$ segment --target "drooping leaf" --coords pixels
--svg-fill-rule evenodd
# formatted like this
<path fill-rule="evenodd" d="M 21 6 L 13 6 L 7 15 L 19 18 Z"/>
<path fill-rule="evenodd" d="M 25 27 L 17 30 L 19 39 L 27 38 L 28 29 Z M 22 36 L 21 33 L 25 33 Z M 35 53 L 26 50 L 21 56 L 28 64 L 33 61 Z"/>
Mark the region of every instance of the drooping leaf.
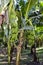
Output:
<path fill-rule="evenodd" d="M 26 20 L 28 18 L 28 14 L 32 7 L 36 4 L 37 0 L 28 0 L 27 5 L 25 17 Z"/>

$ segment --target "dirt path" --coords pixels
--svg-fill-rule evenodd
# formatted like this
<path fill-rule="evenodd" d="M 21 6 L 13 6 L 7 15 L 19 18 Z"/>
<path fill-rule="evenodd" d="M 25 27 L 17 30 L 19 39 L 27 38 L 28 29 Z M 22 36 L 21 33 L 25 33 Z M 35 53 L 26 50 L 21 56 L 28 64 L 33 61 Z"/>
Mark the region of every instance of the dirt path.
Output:
<path fill-rule="evenodd" d="M 23 51 L 22 54 L 20 61 L 20 65 L 43 65 L 43 53 L 39 54 L 40 60 L 40 62 L 32 62 L 31 59 L 32 61 L 32 56 L 26 52 L 30 52 L 28 51 Z M 0 48 L 0 65 L 8 65 L 8 56 L 6 51 L 8 50 L 5 48 Z M 15 65 L 15 64 L 16 60 L 15 62 L 16 56 L 16 55 L 13 51 L 13 57 L 12 61 L 10 65 Z"/>

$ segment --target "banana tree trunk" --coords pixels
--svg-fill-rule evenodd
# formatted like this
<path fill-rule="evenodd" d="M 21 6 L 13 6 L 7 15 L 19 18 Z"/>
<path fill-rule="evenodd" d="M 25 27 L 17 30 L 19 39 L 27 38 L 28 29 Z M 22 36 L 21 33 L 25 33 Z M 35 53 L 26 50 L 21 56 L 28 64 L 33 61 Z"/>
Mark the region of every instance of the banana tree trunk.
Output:
<path fill-rule="evenodd" d="M 16 65 L 20 65 L 20 58 L 21 52 L 23 41 L 23 32 L 25 31 L 21 30 L 20 33 L 19 40 L 19 44 L 17 48 L 17 54 L 16 61 Z"/>
<path fill-rule="evenodd" d="M 8 64 L 10 64 L 10 45 L 8 40 Z"/>
<path fill-rule="evenodd" d="M 10 41 L 9 30 L 9 23 L 8 25 L 8 64 L 10 64 L 10 47 L 11 49 Z"/>

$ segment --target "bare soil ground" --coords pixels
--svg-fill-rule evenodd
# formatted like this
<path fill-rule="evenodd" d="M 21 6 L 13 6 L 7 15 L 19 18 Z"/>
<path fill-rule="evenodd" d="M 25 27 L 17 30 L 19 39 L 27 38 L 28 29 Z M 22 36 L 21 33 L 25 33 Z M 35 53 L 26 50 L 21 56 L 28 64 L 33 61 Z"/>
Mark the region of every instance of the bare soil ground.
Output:
<path fill-rule="evenodd" d="M 28 50 L 23 51 L 22 54 L 21 54 L 20 65 L 43 65 L 43 53 L 41 53 L 37 55 L 39 56 L 39 62 L 33 62 L 33 58 L 32 55 L 30 55 L 30 53 L 29 53 L 30 51 Z M 0 65 L 8 65 L 8 55 L 7 55 L 7 48 L 2 48 L 0 47 Z M 16 63 L 16 55 L 15 52 L 13 52 L 13 57 L 12 57 L 12 61 L 11 61 L 10 65 L 17 65 L 15 64 Z M 14 50 L 15 51 L 15 50 Z"/>

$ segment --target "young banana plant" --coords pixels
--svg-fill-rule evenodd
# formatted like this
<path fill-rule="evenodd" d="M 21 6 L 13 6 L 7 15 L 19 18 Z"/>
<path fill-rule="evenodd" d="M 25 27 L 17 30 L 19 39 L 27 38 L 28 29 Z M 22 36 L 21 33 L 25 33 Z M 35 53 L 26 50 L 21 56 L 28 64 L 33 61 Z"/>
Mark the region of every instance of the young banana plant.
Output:
<path fill-rule="evenodd" d="M 28 14 L 30 10 L 30 11 L 34 4 L 37 2 L 37 0 L 28 0 L 27 3 L 25 4 L 25 6 L 23 6 L 24 5 L 24 1 L 23 0 L 22 1 L 20 0 L 21 11 L 16 11 L 19 12 L 19 15 L 17 16 L 18 17 L 18 21 L 21 25 L 23 24 L 21 24 L 24 21 L 21 19 L 24 18 L 26 23 L 28 19 Z M 23 44 L 23 40 L 22 40 L 23 36 L 21 37 L 21 35 L 23 35 L 24 31 L 23 28 L 20 33 L 20 39 L 19 40 L 20 41 L 18 47 L 17 47 L 17 58 L 16 58 L 16 65 L 20 65 L 20 54 L 21 54 L 22 44 Z M 29 22 L 32 27 L 33 26 L 32 23 L 29 18 Z M 22 16 L 20 16 L 20 14 L 22 14 Z M 23 11 L 23 8 L 24 8 L 24 11 Z M 21 18 L 21 17 L 23 17 Z M 23 7 L 22 6 L 23 6 Z M 17 14 L 17 13 L 16 13 Z M 18 24 L 19 25 L 19 24 Z"/>

